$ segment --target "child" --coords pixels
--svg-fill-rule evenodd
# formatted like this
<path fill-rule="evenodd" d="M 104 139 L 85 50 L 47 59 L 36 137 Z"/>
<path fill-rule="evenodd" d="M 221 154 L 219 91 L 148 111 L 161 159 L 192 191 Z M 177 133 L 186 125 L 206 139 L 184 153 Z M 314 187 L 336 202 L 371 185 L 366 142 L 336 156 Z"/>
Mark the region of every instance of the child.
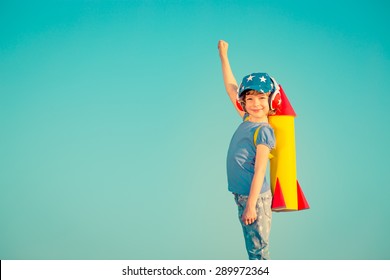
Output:
<path fill-rule="evenodd" d="M 274 91 L 275 85 L 267 73 L 253 73 L 244 77 L 239 88 L 232 72 L 228 58 L 228 43 L 221 40 L 218 44 L 219 53 L 222 65 L 223 78 L 226 90 L 233 105 L 243 120 L 232 137 L 227 156 L 227 166 L 228 188 L 233 194 L 238 208 L 239 217 L 243 230 L 247 252 L 250 259 L 269 259 L 269 238 L 272 215 L 271 209 L 272 195 L 269 185 L 266 181 L 265 175 L 270 151 L 275 147 L 275 139 L 274 132 L 268 123 L 268 114 L 272 112 L 269 105 L 269 97 Z M 240 110 L 236 102 L 238 93 L 239 101 L 244 111 Z M 258 133 L 255 140 L 255 133 Z"/>

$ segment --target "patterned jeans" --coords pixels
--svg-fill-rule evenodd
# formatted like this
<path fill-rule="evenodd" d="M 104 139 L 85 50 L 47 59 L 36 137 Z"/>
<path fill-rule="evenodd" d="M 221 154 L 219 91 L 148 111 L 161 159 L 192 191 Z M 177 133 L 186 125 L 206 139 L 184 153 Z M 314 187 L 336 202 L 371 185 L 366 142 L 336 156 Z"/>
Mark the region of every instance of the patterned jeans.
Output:
<path fill-rule="evenodd" d="M 241 220 L 241 217 L 245 209 L 248 197 L 243 195 L 235 194 L 234 193 L 235 201 L 238 207 L 238 216 L 243 229 L 247 253 L 250 260 L 260 260 L 269 259 L 269 237 L 271 225 L 272 215 L 271 207 L 272 199 L 272 195 L 271 191 L 267 191 L 261 194 L 260 193 L 256 206 L 257 214 L 257 218 L 255 222 L 249 225 L 245 225 Z"/>

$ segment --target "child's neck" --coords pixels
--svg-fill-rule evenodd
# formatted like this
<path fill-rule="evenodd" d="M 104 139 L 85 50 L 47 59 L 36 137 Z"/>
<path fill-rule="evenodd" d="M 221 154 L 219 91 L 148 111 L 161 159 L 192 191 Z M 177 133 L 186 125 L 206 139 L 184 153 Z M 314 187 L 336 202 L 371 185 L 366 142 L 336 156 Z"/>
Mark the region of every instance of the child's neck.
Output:
<path fill-rule="evenodd" d="M 257 118 L 251 115 L 250 114 L 248 120 L 251 122 L 259 123 L 264 122 L 268 123 L 268 117 L 266 116 L 261 118 Z"/>

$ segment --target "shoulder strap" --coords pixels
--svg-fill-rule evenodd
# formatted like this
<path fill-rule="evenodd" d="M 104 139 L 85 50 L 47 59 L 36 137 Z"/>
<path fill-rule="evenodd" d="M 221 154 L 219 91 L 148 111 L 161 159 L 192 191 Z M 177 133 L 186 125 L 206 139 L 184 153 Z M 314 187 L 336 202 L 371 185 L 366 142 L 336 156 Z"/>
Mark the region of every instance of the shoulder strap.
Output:
<path fill-rule="evenodd" d="M 259 125 L 256 129 L 254 133 L 253 140 L 253 142 L 256 149 L 257 144 L 256 146 L 256 144 L 258 135 L 261 128 L 262 126 L 263 128 L 263 125 Z M 269 155 L 269 159 L 272 159 L 274 157 L 270 152 Z"/>
<path fill-rule="evenodd" d="M 263 125 L 259 125 L 256 129 L 254 133 L 253 140 L 253 142 L 256 148 L 257 145 L 256 144 L 258 135 L 261 128 L 262 126 L 263 128 Z"/>

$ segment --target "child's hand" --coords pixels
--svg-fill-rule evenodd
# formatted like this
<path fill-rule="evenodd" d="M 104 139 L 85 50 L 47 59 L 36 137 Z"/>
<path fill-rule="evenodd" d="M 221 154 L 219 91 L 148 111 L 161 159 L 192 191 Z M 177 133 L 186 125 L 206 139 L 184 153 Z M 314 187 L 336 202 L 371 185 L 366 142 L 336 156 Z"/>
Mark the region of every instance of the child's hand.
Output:
<path fill-rule="evenodd" d="M 242 222 L 246 225 L 252 224 L 257 219 L 257 215 L 255 207 L 249 207 L 247 206 L 244 211 L 241 218 Z"/>
<path fill-rule="evenodd" d="M 218 45 L 219 52 L 221 56 L 223 55 L 227 55 L 228 47 L 228 43 L 222 40 L 219 40 Z"/>

